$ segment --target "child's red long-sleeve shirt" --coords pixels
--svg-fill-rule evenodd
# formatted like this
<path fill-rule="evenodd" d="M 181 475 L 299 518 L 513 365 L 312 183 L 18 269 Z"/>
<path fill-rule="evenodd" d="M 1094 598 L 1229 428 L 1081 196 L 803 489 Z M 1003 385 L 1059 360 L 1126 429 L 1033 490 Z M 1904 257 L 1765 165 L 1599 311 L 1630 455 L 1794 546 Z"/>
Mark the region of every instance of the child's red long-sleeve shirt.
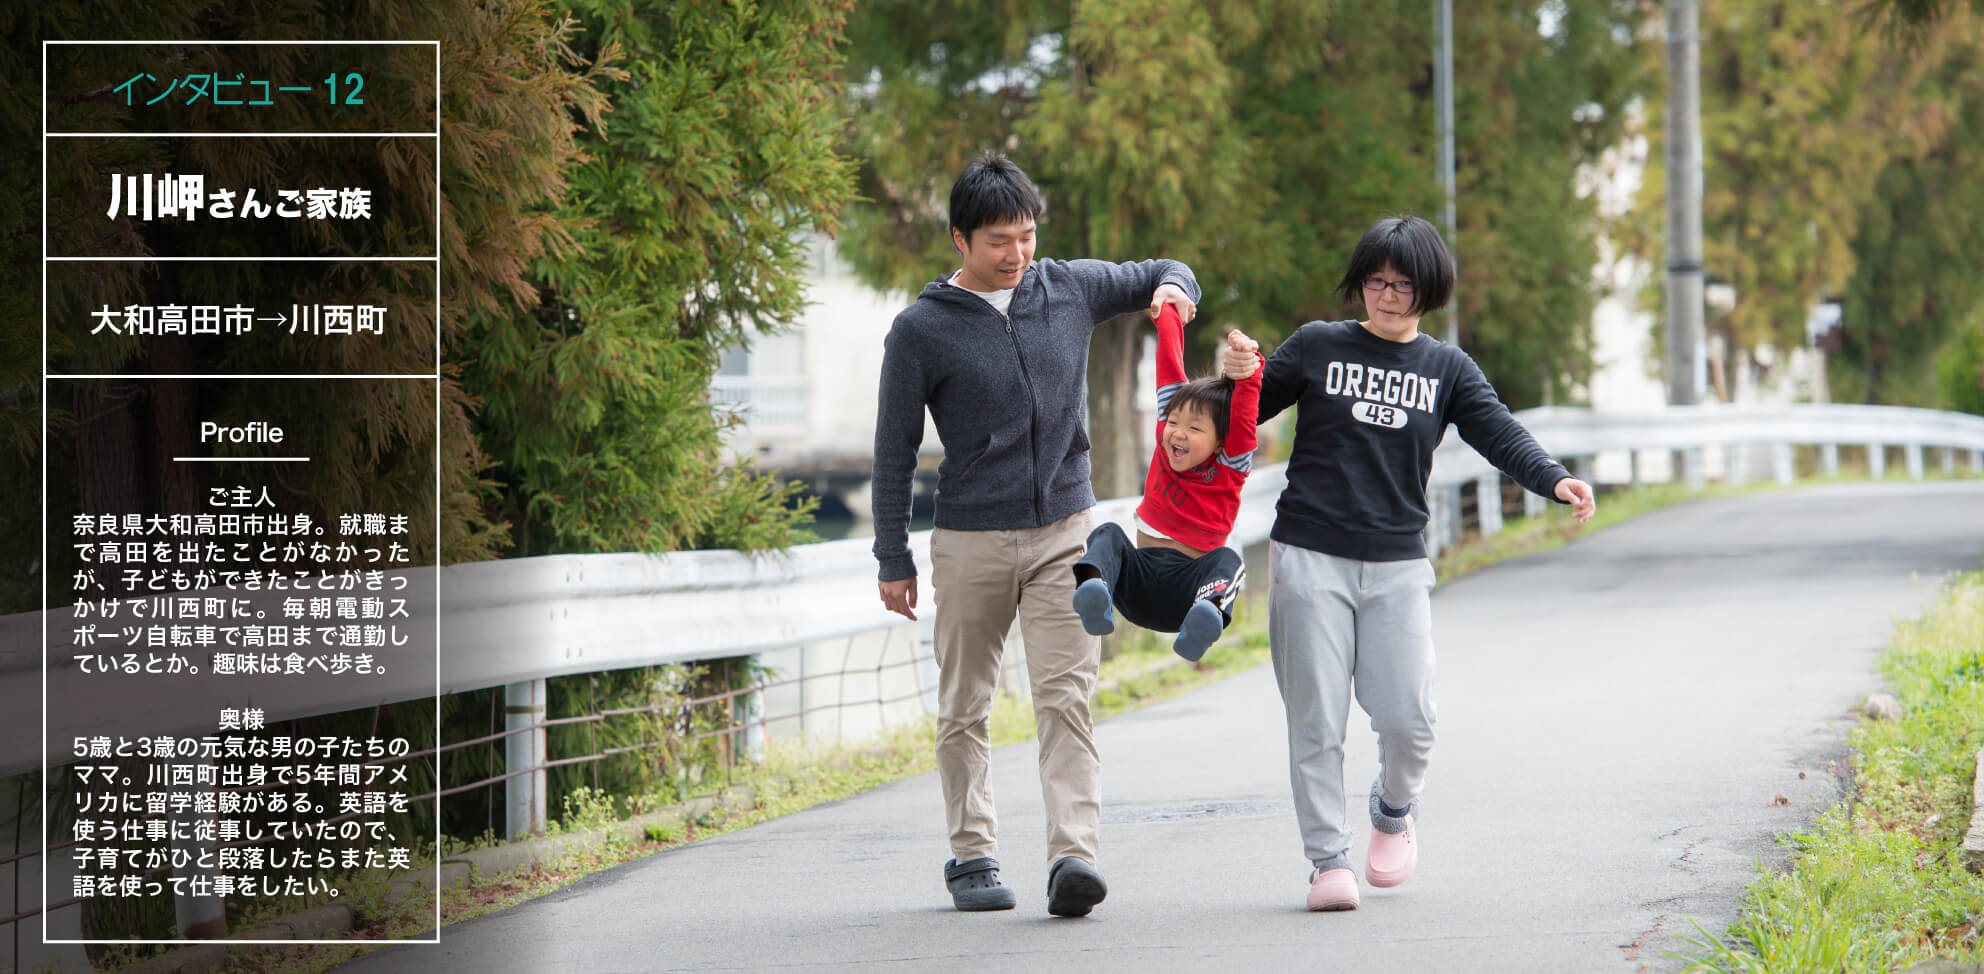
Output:
<path fill-rule="evenodd" d="M 1156 370 L 1158 412 L 1157 441 L 1137 516 L 1146 524 L 1170 538 L 1195 549 L 1207 551 L 1224 545 L 1237 518 L 1241 489 L 1250 470 L 1256 443 L 1256 426 L 1263 368 L 1259 367 L 1248 377 L 1233 383 L 1227 434 L 1219 450 L 1201 466 L 1181 472 L 1172 469 L 1163 445 L 1166 412 L 1172 394 L 1187 381 L 1183 360 L 1182 324 L 1173 306 L 1165 305 L 1157 321 L 1158 335 Z"/>

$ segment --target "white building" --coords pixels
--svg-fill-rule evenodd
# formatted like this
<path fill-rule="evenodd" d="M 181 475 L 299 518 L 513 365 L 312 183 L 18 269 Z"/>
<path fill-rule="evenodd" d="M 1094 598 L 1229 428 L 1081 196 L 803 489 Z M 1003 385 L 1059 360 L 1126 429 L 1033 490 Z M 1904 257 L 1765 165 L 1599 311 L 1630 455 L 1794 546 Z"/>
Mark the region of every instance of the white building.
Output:
<path fill-rule="evenodd" d="M 857 280 L 823 233 L 812 237 L 812 260 L 807 282 L 808 306 L 799 327 L 780 335 L 754 335 L 749 351 L 728 349 L 711 384 L 712 398 L 735 408 L 745 421 L 730 432 L 727 442 L 736 452 L 755 454 L 764 469 L 837 467 L 857 459 L 865 466 L 872 454 L 876 403 L 885 338 L 894 317 L 914 296 L 876 291 Z M 926 425 L 925 453 L 937 454 L 934 425 Z"/>

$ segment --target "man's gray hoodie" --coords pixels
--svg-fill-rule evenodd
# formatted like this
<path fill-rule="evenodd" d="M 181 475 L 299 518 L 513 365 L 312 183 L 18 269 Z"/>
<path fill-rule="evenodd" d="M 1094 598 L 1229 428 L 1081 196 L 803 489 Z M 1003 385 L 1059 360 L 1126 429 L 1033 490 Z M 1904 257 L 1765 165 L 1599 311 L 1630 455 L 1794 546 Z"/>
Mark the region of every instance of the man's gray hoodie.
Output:
<path fill-rule="evenodd" d="M 958 530 L 1005 530 L 1041 527 L 1093 506 L 1085 401 L 1089 343 L 1095 324 L 1147 308 L 1158 285 L 1177 283 L 1196 304 L 1201 293 L 1189 266 L 1168 259 L 1116 264 L 1095 260 L 1038 259 L 1024 273 L 1005 316 L 980 297 L 941 278 L 928 284 L 914 302 L 896 317 L 887 336 L 880 385 L 872 486 L 875 547 L 882 582 L 914 577 L 918 573 L 908 546 L 912 481 L 928 408 L 945 450 L 938 472 L 935 524 Z"/>

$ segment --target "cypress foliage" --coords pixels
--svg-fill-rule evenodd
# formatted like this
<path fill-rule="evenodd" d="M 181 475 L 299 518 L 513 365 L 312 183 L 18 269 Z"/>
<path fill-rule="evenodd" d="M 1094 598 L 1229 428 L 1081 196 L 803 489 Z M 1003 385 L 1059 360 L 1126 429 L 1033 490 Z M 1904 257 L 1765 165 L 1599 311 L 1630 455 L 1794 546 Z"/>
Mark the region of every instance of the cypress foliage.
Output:
<path fill-rule="evenodd" d="M 479 561 L 505 555 L 722 546 L 765 550 L 804 539 L 808 510 L 768 476 L 723 462 L 706 386 L 722 346 L 794 324 L 801 309 L 806 233 L 833 230 L 851 180 L 835 154 L 837 46 L 848 3 L 581 5 L 569 16 L 538 0 L 301 7 L 188 2 L 133 7 L 103 4 L 6 8 L 6 80 L 0 103 L 19 165 L 3 167 L 4 279 L 16 294 L 33 294 L 40 276 L 39 173 L 39 92 L 11 85 L 37 75 L 42 40 L 97 36 L 238 39 L 357 37 L 441 39 L 441 535 L 416 549 L 414 563 Z M 208 485 L 168 471 L 169 445 L 144 439 L 147 417 L 294 415 L 294 445 L 314 458 L 309 481 L 281 484 L 284 506 L 333 524 L 337 513 L 383 510 L 433 522 L 434 386 L 415 381 L 353 398 L 300 383 L 270 390 L 251 383 L 181 384 L 137 378 L 49 403 L 55 437 L 80 444 L 50 466 L 54 524 L 80 509 L 144 514 L 185 509 Z M 181 142 L 53 140 L 48 215 L 53 253 L 137 236 L 79 186 L 104 171 L 164 173 L 188 158 L 216 185 L 369 185 L 406 203 L 393 232 L 409 234 L 434 220 L 433 172 L 414 151 L 388 144 L 358 162 L 303 140 Z M 434 362 L 432 340 L 356 352 L 350 347 L 139 340 L 80 344 L 57 332 L 50 353 L 83 371 L 428 372 Z M 242 261 L 223 275 L 198 265 L 108 265 L 89 277 L 51 278 L 50 306 L 121 305 L 138 294 L 191 296 L 224 286 L 226 300 L 310 300 L 268 266 Z M 0 309 L 0 487 L 25 497 L 39 479 L 38 304 L 26 299 Z M 0 612 L 39 608 L 42 572 L 35 506 L 0 508 Z M 424 263 L 363 278 L 331 272 L 313 286 L 346 300 L 431 302 L 433 270 Z M 422 743 L 434 721 L 429 704 L 295 721 L 289 732 L 403 734 Z M 274 236 L 205 220 L 150 237 L 155 251 L 271 253 Z M 500 689 L 443 698 L 444 740 L 482 735 Z M 484 777 L 484 752 L 414 767 L 414 793 Z M 446 833 L 472 837 L 492 820 L 474 792 L 448 800 Z M 92 912 L 91 928 L 122 933 L 170 925 L 166 916 Z M 604 681 L 642 698 L 681 693 L 638 671 Z M 422 98 L 433 96 L 433 64 L 421 47 L 418 63 L 396 69 Z M 121 110 L 106 97 L 85 96 L 68 110 L 115 126 Z M 394 828 L 415 836 L 432 829 L 432 804 Z M 357 253 L 329 238 L 302 252 Z M 265 117 L 269 130 L 286 122 L 279 107 Z M 198 476 L 230 476 L 215 463 Z"/>
<path fill-rule="evenodd" d="M 1703 213 L 1707 272 L 1734 285 L 1735 308 L 1707 323 L 1727 348 L 1724 393 L 1734 396 L 1734 371 L 1745 368 L 1761 376 L 1786 353 L 1805 345 L 1808 310 L 1822 300 L 1841 300 L 1845 314 L 1828 362 L 1831 399 L 1933 406 L 1963 402 L 1962 329 L 1977 327 L 1984 293 L 1967 269 L 1984 250 L 1984 226 L 1974 172 L 1981 158 L 1976 133 L 1984 90 L 1976 16 L 1957 4 L 1933 14 L 1931 30 L 1881 31 L 1831 6 L 1769 0 L 1746 0 L 1702 7 L 1702 130 L 1705 159 Z M 1649 162 L 1641 189 L 1633 248 L 1655 265 L 1662 259 L 1665 185 L 1662 104 L 1649 102 Z M 1904 16 L 1907 3 L 1871 6 L 1869 15 Z"/>
<path fill-rule="evenodd" d="M 725 418 L 712 412 L 706 391 L 722 348 L 793 326 L 802 310 L 808 232 L 838 230 L 838 211 L 851 193 L 850 167 L 833 153 L 839 117 L 833 81 L 846 2 L 709 4 L 613 3 L 585 0 L 573 8 L 589 26 L 587 49 L 619 51 L 621 68 L 602 87 L 615 106 L 608 127 L 587 133 L 569 197 L 555 216 L 573 231 L 571 248 L 533 261 L 528 278 L 542 301 L 533 314 L 488 315 L 477 319 L 464 380 L 480 399 L 484 446 L 503 459 L 500 517 L 515 525 L 518 554 L 706 548 L 767 549 L 809 539 L 810 506 L 790 503 L 797 488 L 725 459 L 719 446 Z"/>
<path fill-rule="evenodd" d="M 1896 158 L 1885 167 L 1862 211 L 1853 250 L 1856 268 L 1844 291 L 1842 326 L 1837 354 L 1829 359 L 1834 399 L 1983 412 L 1975 404 L 1984 398 L 1984 361 L 1975 351 L 1984 335 L 1984 280 L 1974 270 L 1984 259 L 1984 184 L 1975 175 L 1984 169 L 1984 40 L 1977 35 L 1979 19 L 1957 12 L 1949 58 L 1932 74 L 1929 85 L 1935 109 L 1925 121 L 1936 142 L 1924 155 Z"/>

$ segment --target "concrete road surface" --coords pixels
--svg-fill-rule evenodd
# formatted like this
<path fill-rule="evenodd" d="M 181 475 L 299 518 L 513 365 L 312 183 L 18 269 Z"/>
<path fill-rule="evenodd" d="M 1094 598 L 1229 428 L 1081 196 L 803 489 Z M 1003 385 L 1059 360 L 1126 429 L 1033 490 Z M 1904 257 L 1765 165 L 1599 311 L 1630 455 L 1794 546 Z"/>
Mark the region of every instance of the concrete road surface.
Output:
<path fill-rule="evenodd" d="M 345 972 L 598 972 L 717 970 L 1575 972 L 1679 969 L 1665 952 L 1696 922 L 1719 933 L 1734 917 L 1758 861 L 1782 862 L 1772 837 L 1805 824 L 1840 794 L 1835 766 L 1853 705 L 1881 684 L 1871 666 L 1895 619 L 1915 614 L 1945 572 L 1977 569 L 1984 558 L 1984 482 L 1824 487 L 1683 505 L 1440 588 L 1435 597 L 1440 737 L 1422 804 L 1420 869 L 1397 890 L 1368 889 L 1358 911 L 1315 915 L 1303 910 L 1306 870 L 1289 800 L 1284 722 L 1267 666 L 1099 727 L 1105 775 L 1102 862 L 1112 892 L 1087 920 L 1047 916 L 1042 814 L 1032 746 L 1012 746 L 994 755 L 1005 880 L 1018 889 L 1019 909 L 983 915 L 952 912 L 939 870 L 947 855 L 939 786 L 929 774 L 597 875 L 535 902 L 443 931 L 440 945 L 384 948 Z M 1369 725 L 1354 716 L 1344 773 L 1354 794 L 1375 772 Z"/>

